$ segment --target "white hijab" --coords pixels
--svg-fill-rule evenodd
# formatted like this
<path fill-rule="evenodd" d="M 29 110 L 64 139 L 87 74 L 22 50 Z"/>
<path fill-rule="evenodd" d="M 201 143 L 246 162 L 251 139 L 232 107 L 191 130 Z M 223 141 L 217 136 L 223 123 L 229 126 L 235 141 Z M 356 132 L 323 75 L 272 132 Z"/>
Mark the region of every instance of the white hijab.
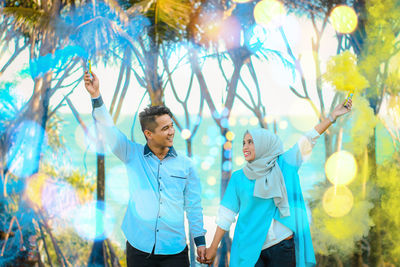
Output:
<path fill-rule="evenodd" d="M 243 169 L 244 172 L 248 179 L 255 180 L 254 196 L 267 199 L 272 197 L 276 206 L 279 210 L 281 217 L 290 216 L 290 213 L 286 188 L 282 172 L 277 162 L 278 156 L 283 153 L 283 144 L 279 137 L 273 133 L 265 129 L 254 129 L 247 132 L 252 136 L 252 137 L 255 148 L 255 159 L 252 161 L 247 163 Z"/>

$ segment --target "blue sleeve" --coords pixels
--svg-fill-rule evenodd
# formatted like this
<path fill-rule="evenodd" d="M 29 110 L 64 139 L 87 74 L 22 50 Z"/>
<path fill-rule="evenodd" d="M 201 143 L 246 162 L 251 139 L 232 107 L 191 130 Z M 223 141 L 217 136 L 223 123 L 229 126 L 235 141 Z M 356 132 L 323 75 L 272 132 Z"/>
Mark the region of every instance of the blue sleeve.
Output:
<path fill-rule="evenodd" d="M 124 162 L 127 162 L 129 156 L 136 152 L 135 149 L 134 143 L 129 140 L 115 125 L 111 117 L 104 104 L 102 102 L 100 106 L 93 105 L 93 110 L 92 115 L 94 119 L 98 136 L 102 138 L 104 142 L 118 158 Z"/>
<path fill-rule="evenodd" d="M 196 244 L 196 246 L 205 245 L 205 240 L 204 236 L 206 232 L 203 225 L 203 217 L 201 201 L 201 187 L 200 180 L 194 167 L 191 162 L 188 176 L 187 181 L 184 192 L 184 207 L 188 221 L 189 225 L 190 232 L 191 232 Z"/>
<path fill-rule="evenodd" d="M 221 203 L 221 205 L 229 209 L 235 213 L 239 213 L 240 207 L 240 201 L 238 193 L 237 180 L 238 176 L 233 173 L 229 182 Z"/>
<path fill-rule="evenodd" d="M 282 160 L 286 163 L 294 167 L 298 170 L 300 167 L 303 161 L 302 156 L 298 143 L 297 143 L 294 145 L 287 151 L 282 154 Z"/>

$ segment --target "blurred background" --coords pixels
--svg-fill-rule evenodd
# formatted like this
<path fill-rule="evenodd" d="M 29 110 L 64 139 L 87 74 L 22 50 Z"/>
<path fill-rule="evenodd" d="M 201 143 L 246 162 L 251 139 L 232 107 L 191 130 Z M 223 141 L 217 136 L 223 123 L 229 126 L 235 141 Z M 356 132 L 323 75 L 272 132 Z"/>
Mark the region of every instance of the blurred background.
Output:
<path fill-rule="evenodd" d="M 232 172 L 243 167 L 245 161 L 241 151 L 242 138 L 247 129 L 262 127 L 278 133 L 287 149 L 294 145 L 302 135 L 328 116 L 334 107 L 352 95 L 353 111 L 339 119 L 318 141 L 310 158 L 304 162 L 299 172 L 303 191 L 306 201 L 318 266 L 400 266 L 400 152 L 400 0 L 353 1 L 273 0 L 188 0 L 98 1 L 52 0 L 17 1 L 1 0 L 0 8 L 0 266 L 125 266 L 125 239 L 120 228 L 129 197 L 125 167 L 111 152 L 111 146 L 97 139 L 91 113 L 91 102 L 82 82 L 84 71 L 91 70 L 99 77 L 102 97 L 116 125 L 132 141 L 145 144 L 137 114 L 147 106 L 164 104 L 173 111 L 176 130 L 174 145 L 177 152 L 193 158 L 201 180 L 206 241 L 210 244 L 216 228 L 215 216 Z M 228 266 L 234 225 L 222 240 L 214 266 Z M 196 266 L 193 244 L 187 229 L 191 266 Z"/>

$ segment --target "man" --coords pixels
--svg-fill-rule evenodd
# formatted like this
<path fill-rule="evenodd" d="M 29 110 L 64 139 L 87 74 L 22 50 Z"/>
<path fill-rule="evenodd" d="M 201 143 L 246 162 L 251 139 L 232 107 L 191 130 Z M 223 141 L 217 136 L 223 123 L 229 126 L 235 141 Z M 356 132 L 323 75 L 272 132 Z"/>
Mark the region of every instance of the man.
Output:
<path fill-rule="evenodd" d="M 115 127 L 111 117 L 104 105 L 100 94 L 98 77 L 93 73 L 90 74 L 86 72 L 84 77 L 85 87 L 92 97 L 93 115 L 98 131 L 117 157 L 124 162 L 128 173 L 130 198 L 127 210 L 122 225 L 122 229 L 127 240 L 127 263 L 129 267 L 155 266 L 164 267 L 184 267 L 189 266 L 188 252 L 184 227 L 184 211 L 186 211 L 189 227 L 197 247 L 197 252 L 200 259 L 204 261 L 205 253 L 205 231 L 203 227 L 203 219 L 201 203 L 201 191 L 199 179 L 192 163 L 189 158 L 177 154 L 173 147 L 173 140 L 175 131 L 170 110 L 163 106 L 156 106 L 147 108 L 139 114 L 141 127 L 147 141 L 145 146 L 131 141 Z"/>

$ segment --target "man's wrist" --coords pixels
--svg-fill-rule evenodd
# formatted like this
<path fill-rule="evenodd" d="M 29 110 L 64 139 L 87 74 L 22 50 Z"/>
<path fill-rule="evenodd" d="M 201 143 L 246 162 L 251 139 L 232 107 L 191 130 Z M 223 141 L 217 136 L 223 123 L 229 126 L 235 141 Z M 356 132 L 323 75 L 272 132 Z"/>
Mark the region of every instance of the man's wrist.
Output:
<path fill-rule="evenodd" d="M 195 237 L 194 240 L 195 243 L 197 247 L 204 245 L 204 246 L 206 245 L 205 236 L 197 236 L 199 237 Z"/>
<path fill-rule="evenodd" d="M 99 91 L 92 94 L 90 94 L 92 99 L 98 98 L 100 96 L 100 92 Z"/>
<path fill-rule="evenodd" d="M 97 96 L 99 97 L 93 98 L 92 96 L 91 103 L 92 101 L 92 106 L 93 108 L 97 108 L 103 105 L 103 101 L 101 95 Z"/>

